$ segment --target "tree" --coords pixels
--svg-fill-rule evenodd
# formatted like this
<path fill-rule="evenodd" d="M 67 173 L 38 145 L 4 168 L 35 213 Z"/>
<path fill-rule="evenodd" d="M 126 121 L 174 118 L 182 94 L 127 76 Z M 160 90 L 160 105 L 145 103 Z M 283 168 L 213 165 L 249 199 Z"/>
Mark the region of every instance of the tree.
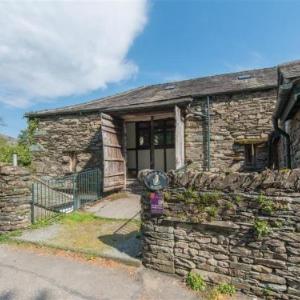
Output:
<path fill-rule="evenodd" d="M 30 147 L 34 142 L 34 133 L 37 128 L 38 124 L 36 120 L 30 120 L 26 129 L 22 130 L 19 136 L 18 140 L 18 144 L 11 144 L 7 142 L 7 140 L 0 138 L 0 162 L 12 163 L 13 154 L 17 154 L 18 158 L 19 164 L 23 166 L 30 166 L 31 162 L 31 154 Z"/>
<path fill-rule="evenodd" d="M 28 124 L 26 129 L 22 130 L 21 131 L 18 137 L 18 142 L 21 146 L 22 145 L 29 147 L 34 144 L 34 134 L 37 129 L 38 125 L 38 121 L 35 119 L 33 119 L 28 121 Z"/>

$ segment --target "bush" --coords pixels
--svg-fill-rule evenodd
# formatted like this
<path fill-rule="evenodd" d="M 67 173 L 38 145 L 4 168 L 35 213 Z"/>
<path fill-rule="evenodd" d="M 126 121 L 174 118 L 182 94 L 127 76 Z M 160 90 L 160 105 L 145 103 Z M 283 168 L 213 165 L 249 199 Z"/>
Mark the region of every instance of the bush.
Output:
<path fill-rule="evenodd" d="M 31 154 L 29 148 L 23 145 L 19 145 L 9 144 L 6 142 L 1 141 L 0 146 L 0 162 L 10 163 L 11 165 L 13 158 L 13 154 L 17 154 L 19 164 L 23 166 L 29 166 L 31 163 Z"/>
<path fill-rule="evenodd" d="M 271 228 L 268 222 L 264 220 L 262 220 L 256 219 L 254 223 L 254 230 L 258 238 L 259 237 L 265 236 L 267 235 L 271 232 Z"/>
<path fill-rule="evenodd" d="M 186 280 L 187 285 L 193 290 L 196 291 L 204 291 L 206 288 L 206 284 L 204 280 L 201 275 L 194 272 L 189 272 L 189 273 Z"/>
<path fill-rule="evenodd" d="M 236 289 L 232 284 L 226 283 L 222 283 L 217 286 L 217 290 L 219 293 L 232 296 L 233 295 L 236 293 Z"/>
<path fill-rule="evenodd" d="M 268 214 L 272 214 L 274 210 L 275 209 L 274 204 L 272 201 L 262 194 L 260 194 L 260 196 L 258 198 L 259 207 L 261 211 Z"/>
<path fill-rule="evenodd" d="M 32 157 L 31 156 L 30 146 L 34 144 L 34 134 L 38 126 L 38 121 L 34 119 L 33 120 L 29 120 L 27 128 L 21 132 L 18 138 L 18 144 L 12 144 L 8 143 L 5 139 L 0 139 L 0 162 L 10 163 L 11 165 L 13 158 L 13 154 L 17 154 L 18 160 L 19 165 L 24 166 L 30 166 Z"/>

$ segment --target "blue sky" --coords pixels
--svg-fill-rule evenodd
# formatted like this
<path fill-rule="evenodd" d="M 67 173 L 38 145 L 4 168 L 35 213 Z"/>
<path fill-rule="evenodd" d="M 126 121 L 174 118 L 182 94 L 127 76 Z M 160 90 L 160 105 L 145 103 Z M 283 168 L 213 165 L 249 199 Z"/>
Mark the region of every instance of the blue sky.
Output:
<path fill-rule="evenodd" d="M 130 62 L 131 66 L 121 66 L 122 70 L 108 75 L 100 82 L 99 89 L 95 78 L 95 85 L 87 87 L 89 83 L 87 78 L 85 86 L 86 90 L 67 89 L 63 89 L 62 96 L 58 93 L 54 93 L 49 99 L 39 92 L 17 105 L 12 104 L 13 98 L 4 102 L 0 102 L 0 114 L 6 123 L 5 127 L 0 128 L 1 132 L 16 137 L 26 123 L 22 115 L 27 111 L 45 109 L 78 103 L 112 94 L 138 86 L 215 74 L 231 72 L 254 68 L 268 67 L 291 60 L 300 59 L 300 21 L 299 17 L 300 1 L 186 1 L 161 1 L 157 0 L 146 3 L 145 9 L 137 8 L 137 14 L 129 17 L 136 20 L 125 46 L 120 47 L 125 62 Z M 9 86 L 9 93 L 16 96 L 17 84 L 13 85 L 10 80 L 10 85 L 1 84 L 1 79 L 7 83 L 7 79 L 0 76 L 0 96 L 7 94 L 5 89 Z M 122 34 L 122 27 L 131 26 L 131 22 L 126 19 L 114 39 L 118 40 L 118 34 Z M 101 75 L 114 67 L 107 67 L 100 70 L 95 75 L 102 79 Z M 67 80 L 76 80 L 71 76 L 62 79 Z M 14 59 L 8 68 L 14 68 Z M 139 17 L 139 14 L 144 14 L 145 19 Z M 56 88 L 53 84 L 51 91 Z M 16 39 L 15 43 L 20 42 Z"/>

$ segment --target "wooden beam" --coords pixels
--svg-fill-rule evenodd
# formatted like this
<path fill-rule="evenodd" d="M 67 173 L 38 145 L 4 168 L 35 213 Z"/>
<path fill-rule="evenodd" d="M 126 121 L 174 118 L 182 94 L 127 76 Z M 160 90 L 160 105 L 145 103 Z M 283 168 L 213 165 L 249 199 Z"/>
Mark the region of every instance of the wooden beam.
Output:
<path fill-rule="evenodd" d="M 174 112 L 170 111 L 172 112 L 152 112 L 136 113 L 132 113 L 124 115 L 122 117 L 126 122 L 130 122 L 147 121 L 151 121 L 151 117 L 153 117 L 155 121 L 156 120 L 171 118 L 174 118 Z"/>

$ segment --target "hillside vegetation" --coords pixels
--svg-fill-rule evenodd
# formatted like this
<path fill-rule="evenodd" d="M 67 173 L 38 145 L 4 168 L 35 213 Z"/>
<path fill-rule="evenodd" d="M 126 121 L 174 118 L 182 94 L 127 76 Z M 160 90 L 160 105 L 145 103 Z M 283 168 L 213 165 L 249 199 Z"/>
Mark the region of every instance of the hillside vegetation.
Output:
<path fill-rule="evenodd" d="M 18 163 L 19 165 L 27 167 L 31 165 L 31 154 L 30 147 L 34 142 L 34 133 L 37 128 L 37 122 L 34 120 L 30 120 L 26 129 L 21 132 L 17 140 L 2 134 L 0 134 L 0 162 L 8 163 L 12 163 L 13 154 L 17 154 L 18 158 Z"/>

